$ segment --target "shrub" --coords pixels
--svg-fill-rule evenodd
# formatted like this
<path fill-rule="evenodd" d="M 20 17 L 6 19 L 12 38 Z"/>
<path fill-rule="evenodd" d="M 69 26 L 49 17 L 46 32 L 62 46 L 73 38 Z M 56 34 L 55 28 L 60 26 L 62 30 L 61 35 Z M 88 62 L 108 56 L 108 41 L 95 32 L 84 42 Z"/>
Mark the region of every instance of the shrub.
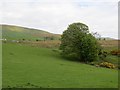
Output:
<path fill-rule="evenodd" d="M 99 55 L 100 60 L 104 60 L 107 56 L 108 54 L 108 52 L 100 50 L 98 55 Z"/>
<path fill-rule="evenodd" d="M 39 41 L 37 38 L 36 41 Z"/>
<path fill-rule="evenodd" d="M 99 64 L 99 66 L 108 68 L 115 69 L 116 68 L 114 64 L 107 62 L 103 62 Z"/>
<path fill-rule="evenodd" d="M 24 41 L 26 39 L 23 38 L 22 40 Z"/>
<path fill-rule="evenodd" d="M 120 56 L 120 50 L 112 50 L 110 53 L 113 55 L 117 55 Z"/>
<path fill-rule="evenodd" d="M 118 69 L 120 69 L 120 65 L 118 65 Z"/>

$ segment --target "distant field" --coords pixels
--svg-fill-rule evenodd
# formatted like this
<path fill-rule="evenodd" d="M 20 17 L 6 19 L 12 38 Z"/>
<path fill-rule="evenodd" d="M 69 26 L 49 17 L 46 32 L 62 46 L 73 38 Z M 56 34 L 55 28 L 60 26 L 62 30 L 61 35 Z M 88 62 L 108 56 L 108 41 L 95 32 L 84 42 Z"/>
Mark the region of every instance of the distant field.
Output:
<path fill-rule="evenodd" d="M 5 37 L 8 41 L 11 40 L 9 41 L 13 40 L 17 40 L 20 41 L 24 39 L 26 39 L 23 41 L 27 43 L 25 44 L 32 44 L 34 46 L 44 46 L 44 44 L 46 48 L 46 46 L 48 47 L 55 46 L 55 47 L 59 46 L 60 42 L 61 35 L 60 34 L 56 34 L 50 33 L 46 31 L 35 29 L 18 26 L 8 25 L 0 25 L 1 26 L 3 27 L 0 29 L 1 31 L 2 29 L 2 38 L 5 39 Z M 104 48 L 105 46 L 105 49 L 112 47 L 113 49 L 117 49 L 118 48 L 118 43 L 120 45 L 120 41 L 119 39 L 119 43 L 118 42 L 118 40 L 99 40 L 99 42 Z M 53 37 L 54 40 L 49 41 L 51 40 L 49 40 L 45 42 L 44 43 L 44 38 L 47 37 Z M 36 42 L 36 40 L 41 40 L 38 42 Z M 31 42 L 28 42 L 29 41 Z M 48 45 L 50 46 L 47 46 Z"/>
<path fill-rule="evenodd" d="M 84 64 L 77 62 L 70 61 L 66 59 L 63 59 L 57 51 L 50 49 L 47 48 L 33 47 L 21 44 L 17 44 L 13 43 L 13 44 L 8 43 L 4 43 L 3 46 L 3 87 L 22 87 L 26 88 L 26 87 L 45 88 L 117 88 L 118 84 L 118 72 L 117 70 L 104 68 L 96 67 L 90 65 Z"/>
<path fill-rule="evenodd" d="M 2 37 L 8 40 L 22 40 L 22 39 L 34 41 L 37 40 L 43 40 L 45 36 L 46 37 L 52 37 L 56 40 L 57 38 L 57 41 L 60 37 L 60 35 L 59 34 L 55 34 L 47 32 L 48 31 L 41 30 L 30 28 L 23 27 L 19 26 L 8 25 L 0 25 L 0 28 L 2 26 L 2 28 L 0 30 L 2 30 Z"/>
<path fill-rule="evenodd" d="M 6 25 L 2 25 L 2 29 L 3 34 L 2 38 L 7 40 L 8 41 L 4 41 L 2 49 L 3 49 L 3 64 L 2 62 L 3 68 L 3 88 L 8 88 L 12 87 L 23 88 L 31 87 L 40 88 L 117 88 L 118 84 L 118 70 L 116 69 L 110 69 L 98 67 L 93 66 L 74 61 L 72 61 L 62 58 L 58 50 L 60 43 L 60 39 L 61 35 L 57 34 L 54 34 L 41 30 L 17 26 Z M 108 54 L 112 50 L 118 50 L 118 48 L 119 44 L 117 40 L 101 40 L 97 42 L 99 42 L 103 48 L 103 50 L 108 52 Z M 116 56 L 109 54 L 107 57 L 105 60 L 112 63 L 116 65 L 118 64 L 118 56 Z M 54 37 L 54 40 L 45 40 L 45 37 Z"/>
<path fill-rule="evenodd" d="M 59 48 L 61 42 L 59 41 L 61 40 L 49 40 L 47 41 L 36 41 L 24 42 L 20 43 L 26 45 L 27 45 L 35 47 L 40 47 L 43 48 L 41 47 L 46 48 Z"/>
<path fill-rule="evenodd" d="M 102 45 L 102 47 L 108 48 L 112 47 L 113 48 L 119 49 L 118 46 L 120 46 L 120 40 L 101 40 L 97 41 Z"/>

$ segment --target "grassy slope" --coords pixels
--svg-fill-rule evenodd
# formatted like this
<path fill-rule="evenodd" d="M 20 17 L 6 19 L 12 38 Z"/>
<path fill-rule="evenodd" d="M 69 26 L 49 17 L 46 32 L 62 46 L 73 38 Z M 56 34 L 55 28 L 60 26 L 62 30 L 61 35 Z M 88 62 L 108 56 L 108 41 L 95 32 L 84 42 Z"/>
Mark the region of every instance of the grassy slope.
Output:
<path fill-rule="evenodd" d="M 14 40 L 24 39 L 28 39 L 32 40 L 41 39 L 42 41 L 43 37 L 48 36 L 54 36 L 55 38 L 59 38 L 60 36 L 61 35 L 54 34 L 44 31 L 36 29 L 34 29 L 23 27 L 18 26 L 6 25 L 2 25 L 2 30 L 3 38 L 5 38 L 9 40 L 9 39 Z"/>
<path fill-rule="evenodd" d="M 112 88 L 117 87 L 118 83 L 118 74 L 117 70 L 108 69 L 104 68 L 97 68 L 89 65 L 83 64 L 76 62 L 69 61 L 62 58 L 61 58 L 59 54 L 55 52 L 50 49 L 33 47 L 20 45 L 21 44 L 10 44 L 6 43 L 8 44 L 3 44 L 3 87 L 9 87 L 7 86 L 14 87 L 41 87 L 46 88 L 51 87 L 55 88 L 56 87 L 62 88 L 61 87 L 69 88 L 68 87 L 74 88 L 72 87 L 78 88 L 76 87 L 87 88 L 87 87 L 105 88 L 107 87 Z"/>
<path fill-rule="evenodd" d="M 98 42 L 101 44 L 104 51 L 108 52 L 108 54 L 106 58 L 104 60 L 111 63 L 116 64 L 114 65 L 118 66 L 118 60 L 120 60 L 120 57 L 113 55 L 112 55 L 109 53 L 113 50 L 119 50 L 120 42 L 120 40 L 99 40 Z M 119 64 L 120 64 L 120 63 L 119 62 Z"/>

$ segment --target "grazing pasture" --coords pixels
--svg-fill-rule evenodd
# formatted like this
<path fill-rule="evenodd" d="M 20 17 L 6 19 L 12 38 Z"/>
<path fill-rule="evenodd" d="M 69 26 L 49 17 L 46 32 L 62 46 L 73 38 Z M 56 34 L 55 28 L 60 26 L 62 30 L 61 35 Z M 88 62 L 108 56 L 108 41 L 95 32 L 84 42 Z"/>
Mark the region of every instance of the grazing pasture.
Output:
<path fill-rule="evenodd" d="M 60 41 L 60 36 L 62 35 L 53 34 L 45 31 L 34 29 L 22 27 L 6 25 L 2 25 L 3 39 L 6 39 L 6 41 L 3 41 L 2 48 L 2 80 L 2 84 L 3 88 L 117 88 L 118 86 L 118 69 L 111 69 L 95 66 L 90 65 L 79 62 L 75 60 L 73 61 L 66 59 L 62 57 L 61 56 L 58 49 L 61 42 Z M 108 52 L 108 56 L 103 60 L 106 61 L 116 65 L 118 64 L 118 56 L 112 55 L 110 54 L 111 50 L 118 50 L 118 44 L 119 44 L 117 40 L 99 40 L 99 42 L 105 52 Z M 96 63 L 96 64 L 101 62 L 101 59 L 100 61 L 94 62 L 92 63 Z"/>
<path fill-rule="evenodd" d="M 97 67 L 81 63 L 80 62 L 70 61 L 61 57 L 58 51 L 48 48 L 33 47 L 31 46 L 18 43 L 3 43 L 3 79 L 2 77 L 3 84 L 3 88 L 11 88 L 9 87 L 25 88 L 31 87 L 38 88 L 117 88 L 118 86 L 118 70 L 114 69 L 110 69 L 99 67 Z"/>
<path fill-rule="evenodd" d="M 54 39 L 54 40 L 58 40 L 60 37 L 60 35 L 58 34 L 49 33 L 49 32 L 41 30 L 30 28 L 23 27 L 19 26 L 9 25 L 0 25 L 0 27 L 2 27 L 2 29 L 1 29 L 0 30 L 2 30 L 2 37 L 3 39 L 6 38 L 8 40 L 17 40 L 30 41 L 43 40 L 49 38 L 47 37 Z"/>

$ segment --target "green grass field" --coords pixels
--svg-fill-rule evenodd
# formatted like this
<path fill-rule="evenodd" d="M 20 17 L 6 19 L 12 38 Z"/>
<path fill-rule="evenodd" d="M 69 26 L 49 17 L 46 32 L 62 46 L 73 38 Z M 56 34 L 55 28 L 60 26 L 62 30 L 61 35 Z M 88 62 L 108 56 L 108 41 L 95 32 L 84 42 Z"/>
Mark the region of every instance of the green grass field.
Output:
<path fill-rule="evenodd" d="M 2 38 L 6 38 L 8 40 L 21 40 L 22 39 L 34 41 L 37 39 L 39 40 L 43 40 L 45 36 L 46 37 L 54 37 L 54 39 L 58 40 L 60 37 L 60 35 L 56 34 L 50 33 L 46 31 L 35 29 L 18 26 L 10 25 L 0 25 L 0 27 L 2 27 L 2 28 L 1 30 L 0 28 L 0 32 L 2 29 L 2 34 Z"/>
<path fill-rule="evenodd" d="M 117 88 L 118 86 L 118 71 L 114 69 L 110 69 L 92 66 L 91 65 L 83 64 L 79 62 L 76 62 L 70 61 L 61 57 L 59 53 L 54 51 L 51 49 L 34 47 L 20 44 L 18 44 L 12 43 L 14 44 L 7 43 L 3 43 L 3 86 L 4 88 L 9 87 L 21 87 L 25 88 L 29 87 L 42 88 Z"/>

